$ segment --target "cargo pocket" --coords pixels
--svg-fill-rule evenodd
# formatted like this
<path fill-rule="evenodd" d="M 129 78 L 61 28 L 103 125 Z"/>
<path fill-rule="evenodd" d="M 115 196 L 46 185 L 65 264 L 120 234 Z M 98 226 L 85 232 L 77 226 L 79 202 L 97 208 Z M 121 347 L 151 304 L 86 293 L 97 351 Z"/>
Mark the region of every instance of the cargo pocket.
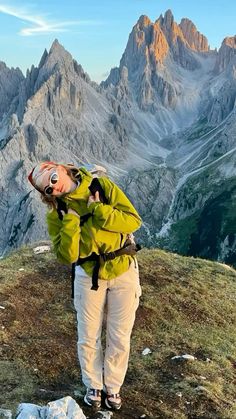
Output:
<path fill-rule="evenodd" d="M 140 284 L 138 272 L 137 275 L 137 281 L 135 293 L 136 306 L 136 310 L 138 308 L 139 304 L 139 300 L 142 294 L 142 289 Z"/>
<path fill-rule="evenodd" d="M 136 258 L 133 258 L 133 259 L 130 265 L 129 269 L 132 269 L 138 276 L 139 274 L 139 270 L 138 263 Z"/>

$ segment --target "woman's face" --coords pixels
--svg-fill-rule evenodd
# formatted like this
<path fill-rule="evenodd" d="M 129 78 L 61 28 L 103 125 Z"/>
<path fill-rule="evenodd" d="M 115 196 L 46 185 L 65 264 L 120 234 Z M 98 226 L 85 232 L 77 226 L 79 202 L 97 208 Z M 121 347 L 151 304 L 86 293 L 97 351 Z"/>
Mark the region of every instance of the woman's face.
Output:
<path fill-rule="evenodd" d="M 60 196 L 70 192 L 74 190 L 77 186 L 75 182 L 73 182 L 69 175 L 68 175 L 66 170 L 63 166 L 59 165 L 50 169 L 49 169 L 43 178 L 43 180 L 40 186 L 40 189 L 46 194 L 44 195 L 56 196 Z"/>

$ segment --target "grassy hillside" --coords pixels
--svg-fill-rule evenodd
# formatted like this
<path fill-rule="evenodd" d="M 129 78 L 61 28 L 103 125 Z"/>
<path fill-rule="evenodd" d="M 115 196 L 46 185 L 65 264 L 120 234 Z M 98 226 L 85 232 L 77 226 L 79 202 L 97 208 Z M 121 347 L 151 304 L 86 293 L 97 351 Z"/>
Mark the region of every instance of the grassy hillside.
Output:
<path fill-rule="evenodd" d="M 121 412 L 114 414 L 114 418 L 138 418 L 145 413 L 147 418 L 200 419 L 231 419 L 236 417 L 236 271 L 224 265 L 199 259 L 189 258 L 157 250 L 144 250 L 139 253 L 140 273 L 143 291 L 132 338 L 132 347 L 129 368 L 123 391 L 124 406 Z M 59 265 L 52 254 L 34 255 L 31 248 L 24 248 L 0 262 L 0 276 L 1 290 L 0 294 L 1 338 L 0 379 L 0 407 L 14 409 L 21 401 L 45 405 L 49 401 L 68 395 L 76 398 L 79 404 L 83 405 L 81 397 L 84 390 L 81 384 L 76 354 L 76 327 L 75 316 L 70 298 L 70 287 L 69 268 Z M 189 354 L 196 357 L 195 361 L 171 360 L 175 355 Z M 148 346 L 153 353 L 143 357 L 142 350 Z M 84 407 L 82 407 L 90 419 L 97 417 Z"/>
<path fill-rule="evenodd" d="M 233 244 L 236 233 L 236 221 L 235 217 L 236 203 L 236 178 L 228 178 L 216 182 L 217 179 L 221 179 L 221 174 L 219 166 L 215 165 L 214 170 L 207 168 L 200 173 L 197 172 L 186 181 L 179 192 L 172 215 L 174 220 L 166 237 L 158 239 L 158 247 L 176 251 L 184 255 L 192 255 L 196 257 L 202 257 L 213 260 L 217 260 L 219 256 L 227 263 L 236 267 L 236 253 Z M 226 249 L 222 254 L 222 245 Z M 206 201 L 204 197 L 208 197 Z"/>

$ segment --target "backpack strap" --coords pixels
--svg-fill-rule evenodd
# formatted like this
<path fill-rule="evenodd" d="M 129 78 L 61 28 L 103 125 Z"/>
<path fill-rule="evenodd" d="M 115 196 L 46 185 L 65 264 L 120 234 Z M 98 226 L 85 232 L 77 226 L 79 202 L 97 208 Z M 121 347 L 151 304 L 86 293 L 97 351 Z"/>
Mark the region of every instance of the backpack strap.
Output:
<path fill-rule="evenodd" d="M 62 200 L 60 198 L 56 198 L 57 206 L 57 210 L 58 216 L 61 221 L 63 220 L 63 211 L 66 215 L 68 213 L 68 209 L 66 203 Z"/>
<path fill-rule="evenodd" d="M 77 262 L 76 261 L 76 265 L 81 265 L 86 262 L 89 261 L 94 261 L 95 263 L 92 275 L 92 285 L 91 290 L 96 290 L 99 288 L 98 283 L 99 271 L 101 264 L 107 261 L 112 260 L 118 257 L 123 255 L 127 255 L 134 256 L 140 249 L 141 251 L 141 246 L 138 244 L 133 243 L 128 239 L 127 239 L 123 247 L 115 251 L 107 253 L 99 254 L 99 255 L 93 252 L 90 256 L 83 258 L 79 258 Z"/>

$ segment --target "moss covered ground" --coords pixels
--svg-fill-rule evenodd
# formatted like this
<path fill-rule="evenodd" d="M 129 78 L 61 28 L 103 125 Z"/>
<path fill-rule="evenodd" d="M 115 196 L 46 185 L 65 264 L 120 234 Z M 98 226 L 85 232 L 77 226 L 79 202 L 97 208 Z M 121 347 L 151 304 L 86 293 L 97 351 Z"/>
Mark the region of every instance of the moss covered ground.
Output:
<path fill-rule="evenodd" d="M 124 402 L 122 410 L 114 414 L 114 419 L 138 418 L 146 414 L 146 418 L 201 419 L 232 419 L 236 417 L 236 271 L 229 266 L 200 259 L 196 259 L 158 250 L 143 250 L 139 253 L 140 277 L 143 291 L 132 337 L 132 346 L 129 367 L 122 393 Z M 0 261 L 0 311 L 1 321 L 0 332 L 1 336 L 0 381 L 0 407 L 15 410 L 19 403 L 27 402 L 45 405 L 47 402 L 69 395 L 76 399 L 90 419 L 97 417 L 83 406 L 82 397 L 84 390 L 81 381 L 76 352 L 76 320 L 70 295 L 70 269 L 59 264 L 51 252 L 35 256 L 31 247 L 20 250 Z M 195 357 L 195 361 L 171 360 L 175 355 L 189 354 Z M 147 347 L 151 349 L 151 354 L 143 356 L 142 351 Z"/>

